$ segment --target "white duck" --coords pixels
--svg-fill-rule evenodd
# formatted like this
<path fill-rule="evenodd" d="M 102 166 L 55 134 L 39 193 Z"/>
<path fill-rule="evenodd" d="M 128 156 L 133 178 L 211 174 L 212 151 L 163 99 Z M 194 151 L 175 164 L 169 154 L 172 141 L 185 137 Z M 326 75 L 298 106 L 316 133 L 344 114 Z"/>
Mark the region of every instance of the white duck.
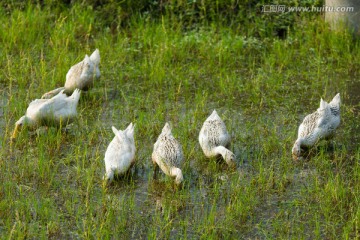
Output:
<path fill-rule="evenodd" d="M 91 55 L 92 56 L 85 55 L 85 58 L 80 62 L 76 64 L 70 68 L 66 75 L 66 81 L 64 87 L 58 88 L 46 93 L 42 97 L 43 99 L 47 99 L 59 93 L 60 91 L 65 90 L 65 93 L 70 94 L 77 88 L 81 90 L 86 91 L 93 86 L 94 80 L 99 78 L 101 74 L 99 69 L 100 59 L 100 54 L 97 48 Z"/>
<path fill-rule="evenodd" d="M 320 106 L 317 111 L 313 113 L 306 116 L 303 121 L 300 125 L 298 131 L 298 137 L 293 146 L 292 151 L 293 158 L 296 159 L 300 158 L 301 152 L 301 147 L 310 147 L 316 144 L 319 140 L 331 138 L 334 134 L 336 129 L 340 123 L 340 102 L 341 104 L 340 96 L 339 92 L 332 100 L 329 104 L 321 98 L 320 102 Z"/>
<path fill-rule="evenodd" d="M 183 161 L 183 154 L 182 147 L 178 141 L 172 135 L 170 126 L 167 122 L 162 130 L 162 131 L 154 145 L 154 149 L 152 155 L 152 161 L 154 165 L 154 175 L 156 178 L 156 172 L 158 167 L 167 175 L 175 178 L 175 184 L 180 185 L 183 181 L 183 176 L 182 171 L 180 167 Z"/>
<path fill-rule="evenodd" d="M 113 179 L 115 174 L 117 175 L 121 175 L 127 172 L 130 168 L 135 162 L 135 152 L 136 150 L 134 140 L 134 126 L 131 122 L 128 127 L 124 130 L 117 130 L 113 125 L 112 129 L 115 135 L 114 139 L 110 143 L 106 151 L 105 156 L 105 160 L 104 158 L 106 171 L 104 178 L 107 181 L 111 182 Z"/>
<path fill-rule="evenodd" d="M 226 148 L 230 143 L 230 136 L 227 131 L 225 124 L 219 116 L 215 109 L 210 116 L 206 119 L 200 131 L 199 136 L 199 142 L 202 149 L 204 153 L 207 157 L 215 157 L 221 155 L 228 165 L 232 167 L 236 167 L 235 160 L 235 155 L 231 151 Z"/>
<path fill-rule="evenodd" d="M 77 116 L 77 107 L 80 96 L 80 90 L 76 89 L 71 96 L 68 96 L 62 91 L 52 98 L 50 99 L 37 99 L 31 102 L 28 107 L 25 115 L 23 116 L 16 122 L 14 131 L 11 138 L 14 139 L 16 138 L 18 132 L 22 126 L 26 126 L 33 129 L 43 125 L 50 126 L 56 126 L 65 125 L 69 123 L 74 120 Z"/>

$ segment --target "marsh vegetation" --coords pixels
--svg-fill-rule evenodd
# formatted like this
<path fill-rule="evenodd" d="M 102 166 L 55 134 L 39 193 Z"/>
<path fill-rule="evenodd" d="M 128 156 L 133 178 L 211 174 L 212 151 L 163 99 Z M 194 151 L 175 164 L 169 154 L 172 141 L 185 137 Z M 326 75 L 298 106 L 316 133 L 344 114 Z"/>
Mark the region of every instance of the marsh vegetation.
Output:
<path fill-rule="evenodd" d="M 331 32 L 320 14 L 266 15 L 249 2 L 245 12 L 237 11 L 223 20 L 216 18 L 216 11 L 204 16 L 202 8 L 195 8 L 188 14 L 168 7 L 162 12 L 155 12 L 156 7 L 142 10 L 142 14 L 125 14 L 131 8 L 104 8 L 88 5 L 84 2 L 58 6 L 43 6 L 39 4 L 3 5 L 0 9 L 0 87 L 0 238 L 13 239 L 65 238 L 112 239 L 240 239 L 336 239 L 359 238 L 360 194 L 359 100 L 360 44 L 349 32 Z M 29 103 L 48 91 L 63 86 L 66 74 L 70 67 L 97 48 L 101 51 L 101 78 L 88 93 L 82 94 L 78 107 L 79 120 L 65 128 L 52 128 L 21 132 L 11 149 L 9 141 L 16 120 L 24 114 Z M 341 113 L 342 121 L 335 137 L 329 144 L 322 142 L 310 151 L 310 155 L 305 161 L 294 162 L 291 157 L 291 149 L 296 137 L 298 127 L 304 117 L 318 108 L 321 97 L 330 100 L 338 91 L 342 98 Z M 135 123 L 136 163 L 131 172 L 107 188 L 101 180 L 105 172 L 104 153 L 113 136 L 111 125 L 123 130 L 131 122 Z M 171 122 L 173 135 L 182 145 L 184 153 L 183 188 L 179 190 L 174 189 L 172 180 L 162 174 L 154 181 L 151 159 L 152 147 L 166 122 Z M 214 109 L 220 114 L 232 138 L 231 150 L 236 156 L 237 170 L 229 169 L 224 162 L 205 158 L 198 142 L 198 135 L 204 121 Z M 218 7 L 220 17 L 225 6 Z"/>

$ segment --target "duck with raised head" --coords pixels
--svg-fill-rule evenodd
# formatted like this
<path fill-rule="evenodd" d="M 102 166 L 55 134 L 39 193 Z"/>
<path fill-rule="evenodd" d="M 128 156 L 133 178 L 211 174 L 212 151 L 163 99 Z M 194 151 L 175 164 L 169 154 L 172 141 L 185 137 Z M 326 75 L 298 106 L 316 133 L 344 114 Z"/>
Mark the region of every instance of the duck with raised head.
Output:
<path fill-rule="evenodd" d="M 332 100 L 329 104 L 321 98 L 320 103 L 320 107 L 314 112 L 306 116 L 303 121 L 300 125 L 298 131 L 298 136 L 293 146 L 292 151 L 293 158 L 296 160 L 301 158 L 301 148 L 308 148 L 313 146 L 319 141 L 323 139 L 330 139 L 334 134 L 336 130 L 340 123 L 340 105 L 341 101 L 339 92 Z"/>

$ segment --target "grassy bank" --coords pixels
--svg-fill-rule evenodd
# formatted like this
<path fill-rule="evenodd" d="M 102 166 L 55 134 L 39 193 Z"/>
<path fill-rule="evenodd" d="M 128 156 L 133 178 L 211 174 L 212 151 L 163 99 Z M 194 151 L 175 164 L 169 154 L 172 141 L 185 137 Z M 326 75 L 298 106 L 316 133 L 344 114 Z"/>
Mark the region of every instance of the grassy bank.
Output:
<path fill-rule="evenodd" d="M 93 8 L 75 5 L 63 11 L 53 12 L 46 8 L 32 6 L 9 13 L 0 8 L 1 69 L 0 74 L 0 238 L 18 239 L 27 238 L 129 238 L 192 239 L 242 238 L 323 239 L 358 238 L 360 207 L 358 197 L 360 192 L 359 135 L 359 79 L 360 54 L 359 44 L 347 33 L 331 33 L 320 16 L 297 16 L 285 39 L 272 34 L 264 36 L 241 30 L 251 26 L 245 25 L 236 27 L 216 22 L 188 28 L 165 17 L 154 20 L 145 16 L 133 16 L 125 28 L 101 25 Z M 10 152 L 9 137 L 16 120 L 24 114 L 30 101 L 50 90 L 63 85 L 68 68 L 98 47 L 101 55 L 101 78 L 90 92 L 83 95 L 78 106 L 79 120 L 66 131 L 52 128 L 35 132 L 23 131 Z M 316 110 L 322 97 L 329 101 L 338 91 L 342 95 L 342 122 L 337 135 L 330 144 L 319 144 L 308 161 L 297 163 L 291 159 L 291 147 L 295 140 L 298 126 L 305 115 Z M 186 160 L 183 169 L 185 181 L 184 189 L 175 192 L 171 180 L 162 175 L 158 180 L 152 180 L 151 148 L 166 121 L 170 121 L 175 136 L 183 146 Z M 135 136 L 137 151 L 135 168 L 130 175 L 108 188 L 103 187 L 101 179 L 104 173 L 104 153 L 113 136 L 111 125 L 123 130 L 130 122 L 136 123 Z M 197 140 L 203 121 L 216 108 L 232 136 L 232 150 L 237 156 L 238 169 L 232 171 L 222 164 L 204 157 Z"/>

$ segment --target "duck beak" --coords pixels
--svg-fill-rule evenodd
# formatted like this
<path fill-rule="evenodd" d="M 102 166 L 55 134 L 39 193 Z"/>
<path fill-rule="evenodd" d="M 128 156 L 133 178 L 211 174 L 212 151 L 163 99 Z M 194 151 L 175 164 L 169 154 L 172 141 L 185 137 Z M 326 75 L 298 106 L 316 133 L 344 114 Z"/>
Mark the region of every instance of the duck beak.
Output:
<path fill-rule="evenodd" d="M 236 169 L 237 166 L 236 165 L 235 161 L 231 161 L 229 164 L 229 167 L 232 169 Z"/>
<path fill-rule="evenodd" d="M 19 125 L 16 125 L 14 130 L 13 131 L 11 138 L 12 141 L 15 140 L 19 131 Z"/>

